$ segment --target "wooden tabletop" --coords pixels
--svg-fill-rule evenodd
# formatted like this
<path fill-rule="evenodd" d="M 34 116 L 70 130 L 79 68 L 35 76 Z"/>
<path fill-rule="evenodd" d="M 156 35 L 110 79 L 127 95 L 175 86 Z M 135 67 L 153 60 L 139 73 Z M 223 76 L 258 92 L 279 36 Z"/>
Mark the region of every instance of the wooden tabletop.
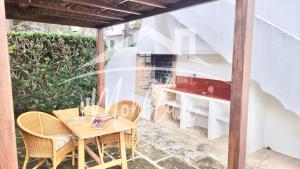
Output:
<path fill-rule="evenodd" d="M 79 112 L 78 108 L 75 108 L 71 109 L 57 110 L 53 111 L 54 115 L 60 119 L 79 139 L 84 139 L 91 138 L 104 135 L 121 132 L 122 131 L 129 130 L 135 127 L 135 124 L 120 116 L 117 117 L 119 118 L 109 120 L 105 122 L 104 126 L 100 129 L 96 129 L 92 127 L 92 123 L 93 119 L 91 116 L 79 116 Z"/>

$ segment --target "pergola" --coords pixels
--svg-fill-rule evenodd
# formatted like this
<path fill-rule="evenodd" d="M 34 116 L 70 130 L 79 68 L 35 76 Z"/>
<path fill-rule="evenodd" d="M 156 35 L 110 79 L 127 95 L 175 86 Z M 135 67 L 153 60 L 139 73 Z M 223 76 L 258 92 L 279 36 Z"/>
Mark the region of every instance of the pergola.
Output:
<path fill-rule="evenodd" d="M 93 28 L 97 28 L 97 45 L 96 45 L 98 57 L 97 67 L 99 72 L 103 72 L 105 68 L 103 52 L 104 52 L 103 28 L 126 22 L 144 18 L 171 11 L 203 3 L 211 2 L 216 0 L 96 0 L 0 0 L 0 169 L 18 169 L 15 133 L 15 128 L 13 103 L 9 57 L 8 52 L 8 48 L 6 26 L 6 19 L 15 19 L 29 21 L 76 26 Z M 254 0 L 236 0 L 236 8 L 234 40 L 232 72 L 232 80 L 230 121 L 229 142 L 228 165 L 228 169 L 245 169 L 246 153 L 247 123 L 248 103 L 248 96 L 250 73 L 250 67 L 252 44 L 254 9 Z M 104 96 L 104 81 L 105 77 L 104 73 L 99 73 L 98 78 L 98 94 Z M 99 103 L 104 106 L 104 99 Z"/>

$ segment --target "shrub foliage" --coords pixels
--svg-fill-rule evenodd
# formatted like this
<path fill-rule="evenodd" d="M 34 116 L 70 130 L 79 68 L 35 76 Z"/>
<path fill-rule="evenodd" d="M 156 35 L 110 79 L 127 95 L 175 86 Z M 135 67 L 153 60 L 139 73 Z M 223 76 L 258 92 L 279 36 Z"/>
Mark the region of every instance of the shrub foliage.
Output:
<path fill-rule="evenodd" d="M 95 71 L 96 67 L 94 64 L 81 68 L 85 64 L 95 58 L 95 50 L 96 42 L 94 38 L 88 37 L 83 37 L 76 35 L 63 35 L 43 33 L 30 33 L 22 32 L 20 33 L 11 33 L 8 35 L 9 41 L 9 49 L 11 60 L 11 68 L 15 114 L 19 114 L 28 111 L 38 111 L 51 112 L 55 109 L 59 109 L 73 107 L 78 107 L 80 100 L 80 96 L 85 97 L 90 97 L 93 90 L 96 86 L 96 74 L 73 80 L 69 80 L 77 75 Z"/>

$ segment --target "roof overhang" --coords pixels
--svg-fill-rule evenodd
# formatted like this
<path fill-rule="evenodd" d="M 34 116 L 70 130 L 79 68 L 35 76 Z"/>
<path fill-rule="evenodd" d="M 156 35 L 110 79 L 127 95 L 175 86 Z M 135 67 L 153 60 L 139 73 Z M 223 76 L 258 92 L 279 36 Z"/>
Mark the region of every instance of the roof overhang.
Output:
<path fill-rule="evenodd" d="M 5 0 L 6 16 L 7 19 L 14 19 L 28 21 L 49 23 L 93 28 L 103 28 L 123 23 L 148 17 L 184 8 L 213 1 L 216 0 L 100 0 L 96 1 L 92 0 Z"/>

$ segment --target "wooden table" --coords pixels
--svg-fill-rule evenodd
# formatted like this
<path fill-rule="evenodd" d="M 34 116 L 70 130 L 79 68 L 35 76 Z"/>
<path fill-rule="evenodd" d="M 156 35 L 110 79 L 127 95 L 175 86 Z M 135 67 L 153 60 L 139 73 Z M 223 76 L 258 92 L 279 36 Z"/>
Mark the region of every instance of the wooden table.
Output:
<path fill-rule="evenodd" d="M 116 119 L 112 119 L 106 122 L 102 129 L 92 129 L 92 118 L 88 116 L 79 117 L 79 113 L 78 108 L 72 109 L 57 110 L 53 112 L 74 134 L 74 135 L 78 137 L 78 169 L 85 169 L 85 149 L 94 158 L 99 165 L 90 168 L 93 169 L 103 169 L 117 165 L 121 165 L 123 169 L 127 169 L 127 164 L 126 151 L 124 131 L 129 130 L 135 128 L 135 124 L 120 116 Z M 113 133 L 119 133 L 120 139 L 121 159 L 114 160 L 106 163 L 103 162 L 103 158 L 99 152 L 99 158 L 97 161 L 97 155 L 90 150 L 85 144 L 86 139 L 94 138 Z M 102 150 L 97 150 L 100 151 Z"/>

